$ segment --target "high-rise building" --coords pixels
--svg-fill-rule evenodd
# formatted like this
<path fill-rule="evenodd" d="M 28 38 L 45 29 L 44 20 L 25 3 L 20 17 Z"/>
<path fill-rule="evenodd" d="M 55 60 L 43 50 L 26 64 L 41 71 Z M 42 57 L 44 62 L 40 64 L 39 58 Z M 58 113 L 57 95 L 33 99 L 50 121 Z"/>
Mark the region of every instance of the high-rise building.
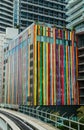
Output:
<path fill-rule="evenodd" d="M 53 24 L 58 27 L 63 27 L 63 26 L 65 27 L 66 26 L 66 22 L 65 7 L 67 3 L 65 0 L 55 0 L 57 1 L 53 0 L 54 1 L 48 0 L 9 0 L 5 1 L 7 0 L 4 0 L 0 1 L 0 31 L 5 31 L 6 27 L 16 27 L 20 29 L 21 32 L 23 30 L 30 25 L 35 21 L 43 22 L 46 23 Z"/>
<path fill-rule="evenodd" d="M 0 0 L 0 32 L 5 32 L 6 31 L 6 27 L 13 27 L 13 0 Z"/>
<path fill-rule="evenodd" d="M 68 13 L 66 13 L 68 17 L 67 17 L 66 21 L 68 22 L 67 27 L 67 28 L 74 29 L 76 33 L 78 40 L 77 39 L 78 43 L 78 55 L 79 53 L 78 59 L 79 63 L 78 65 L 79 71 L 78 76 L 79 74 L 78 83 L 79 81 L 80 96 L 80 104 L 83 105 L 84 105 L 84 0 L 69 0 L 68 5 L 66 6 L 68 11 L 66 12 Z"/>
<path fill-rule="evenodd" d="M 71 0 L 70 0 L 66 7 L 67 7 L 68 10 L 66 14 L 68 15 L 68 18 L 66 20 L 68 21 L 67 28 L 72 28 L 70 29 L 75 28 L 76 32 L 78 33 L 83 30 L 79 30 L 83 28 L 84 28 L 84 5 L 83 7 L 84 3 L 84 0 L 73 0 L 75 1 Z"/>
<path fill-rule="evenodd" d="M 74 32 L 66 29 L 60 29 L 56 28 L 51 25 L 47 24 L 43 24 L 35 23 L 30 26 L 20 34 L 7 45 L 9 46 L 3 49 L 7 50 L 8 47 L 9 49 L 9 50 L 5 52 L 5 57 L 4 61 L 5 71 L 4 83 L 5 87 L 4 92 L 5 90 L 4 97 L 4 103 L 11 104 L 18 104 L 39 105 L 75 105 L 79 104 L 79 94 L 77 80 L 77 67 L 78 63 L 77 54 L 77 47 Z"/>
<path fill-rule="evenodd" d="M 65 18 L 66 20 L 65 10 L 66 4 L 65 0 L 52 0 L 54 1 L 50 0 L 19 0 L 19 14 L 20 12 L 19 17 L 19 27 L 21 31 L 30 25 L 35 21 L 43 22 L 46 23 L 53 24 L 58 27 L 61 27 L 66 26 L 66 22 Z"/>

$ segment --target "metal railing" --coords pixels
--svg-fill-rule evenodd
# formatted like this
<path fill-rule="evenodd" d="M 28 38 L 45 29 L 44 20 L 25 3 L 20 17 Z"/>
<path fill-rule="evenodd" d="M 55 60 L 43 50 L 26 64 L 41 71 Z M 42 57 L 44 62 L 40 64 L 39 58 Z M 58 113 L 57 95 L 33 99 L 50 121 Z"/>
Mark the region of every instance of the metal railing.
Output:
<path fill-rule="evenodd" d="M 63 116 L 56 115 L 48 112 L 49 111 L 44 110 L 46 111 L 42 110 L 39 110 L 39 107 L 35 108 L 33 108 L 26 106 L 20 106 L 19 109 L 19 111 L 25 114 L 29 114 L 27 115 L 34 117 L 47 123 L 51 123 L 49 124 L 56 126 L 54 127 L 59 128 L 63 126 L 64 127 L 68 129 L 66 130 L 84 130 L 83 127 L 84 129 L 84 124 L 80 122 L 80 119 L 77 121 L 71 119 L 72 117 L 72 116 L 69 118 L 65 118 L 64 116 L 66 113 L 63 114 Z M 75 128 L 71 125 L 74 124 L 75 124 Z M 66 122 L 68 123 L 65 123 Z"/>

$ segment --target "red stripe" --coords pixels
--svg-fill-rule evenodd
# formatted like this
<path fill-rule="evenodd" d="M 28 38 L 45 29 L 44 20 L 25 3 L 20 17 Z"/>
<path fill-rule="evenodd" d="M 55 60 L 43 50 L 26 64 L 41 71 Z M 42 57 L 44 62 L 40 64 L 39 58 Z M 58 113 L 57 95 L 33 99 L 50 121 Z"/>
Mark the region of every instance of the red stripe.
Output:
<path fill-rule="evenodd" d="M 48 44 L 48 105 L 50 105 L 50 44 Z"/>

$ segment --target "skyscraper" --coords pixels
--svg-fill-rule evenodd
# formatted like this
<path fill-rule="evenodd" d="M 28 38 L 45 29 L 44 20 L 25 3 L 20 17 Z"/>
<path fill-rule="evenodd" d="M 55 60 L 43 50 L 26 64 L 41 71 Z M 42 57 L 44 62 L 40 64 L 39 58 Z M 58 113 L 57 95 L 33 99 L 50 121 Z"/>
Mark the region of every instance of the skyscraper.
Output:
<path fill-rule="evenodd" d="M 45 23 L 54 24 L 56 26 L 61 28 L 62 27 L 66 25 L 66 21 L 65 18 L 66 20 L 65 12 L 65 8 L 66 4 L 65 0 L 52 0 L 54 1 L 48 0 L 24 0 L 26 1 L 22 0 L 19 0 L 19 25 L 21 31 L 27 27 L 32 23 L 35 21 L 43 22 Z"/>
<path fill-rule="evenodd" d="M 21 31 L 23 30 L 35 21 L 42 22 L 46 23 L 53 24 L 58 27 L 61 27 L 66 26 L 66 22 L 65 17 L 66 19 L 65 12 L 65 7 L 67 2 L 64 1 L 66 0 L 55 0 L 57 1 L 53 0 L 54 1 L 48 0 L 9 0 L 5 1 L 7 0 L 3 0 L 1 1 L 0 2 L 0 30 L 1 32 L 5 31 L 6 27 L 18 27 L 20 30 Z"/>
<path fill-rule="evenodd" d="M 7 26 L 8 27 L 13 27 L 13 0 L 0 0 L 0 32 L 5 32 Z"/>
<path fill-rule="evenodd" d="M 67 7 L 68 10 L 66 14 L 67 14 L 68 18 L 66 20 L 68 21 L 67 28 L 73 28 L 74 27 L 76 31 L 77 33 L 78 31 L 78 30 L 82 28 L 83 26 L 84 28 L 84 8 L 83 4 L 84 6 L 84 1 L 82 0 L 74 0 L 76 1 L 70 0 L 66 7 Z"/>

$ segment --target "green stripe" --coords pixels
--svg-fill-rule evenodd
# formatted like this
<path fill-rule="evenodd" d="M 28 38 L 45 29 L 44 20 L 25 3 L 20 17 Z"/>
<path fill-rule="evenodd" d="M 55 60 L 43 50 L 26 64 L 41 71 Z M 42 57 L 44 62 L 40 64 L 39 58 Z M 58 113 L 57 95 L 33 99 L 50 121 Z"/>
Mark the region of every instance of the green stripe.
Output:
<path fill-rule="evenodd" d="M 43 59 L 42 61 L 43 57 L 43 43 L 40 43 L 40 105 L 44 104 L 43 103 L 43 97 L 42 99 L 43 93 L 43 77 L 42 79 L 43 73 L 43 69 L 42 71 L 43 67 L 42 69 L 43 63 Z"/>

